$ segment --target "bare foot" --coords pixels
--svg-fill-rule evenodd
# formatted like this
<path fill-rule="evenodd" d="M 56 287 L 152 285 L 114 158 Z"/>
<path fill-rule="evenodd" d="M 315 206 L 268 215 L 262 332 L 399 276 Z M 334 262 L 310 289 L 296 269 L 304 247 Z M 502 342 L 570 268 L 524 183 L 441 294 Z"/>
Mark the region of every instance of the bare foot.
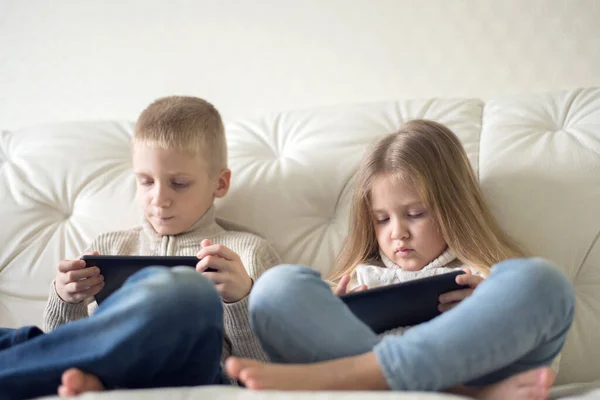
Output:
<path fill-rule="evenodd" d="M 226 362 L 225 367 L 228 374 L 232 377 L 244 383 L 247 388 L 257 390 L 267 390 L 271 389 L 288 390 L 389 390 L 373 352 L 362 355 L 311 364 L 267 364 L 253 360 L 230 357 Z"/>
<path fill-rule="evenodd" d="M 62 383 L 58 389 L 58 396 L 76 396 L 83 393 L 91 391 L 102 391 L 105 389 L 99 378 L 94 375 L 86 373 L 78 369 L 73 368 L 64 372 L 62 376 Z"/>
<path fill-rule="evenodd" d="M 517 400 L 543 400 L 547 399 L 549 391 L 555 379 L 555 374 L 549 367 L 543 367 L 524 372 L 513 376 L 495 384 L 490 385 L 475 392 L 473 395 L 476 399 L 485 400 L 502 400 L 506 399 Z"/>
<path fill-rule="evenodd" d="M 369 354 L 331 361 L 311 364 L 267 364 L 252 360 L 230 357 L 226 362 L 225 367 L 227 372 L 230 376 L 243 382 L 247 388 L 255 390 L 267 390 L 271 389 L 286 390 L 380 390 L 387 389 L 387 384 L 381 375 L 376 359 Z M 535 369 L 516 375 L 498 383 L 479 389 L 464 387 L 454 388 L 451 392 L 470 396 L 480 400 L 542 400 L 547 399 L 549 390 L 555 380 L 555 374 L 549 367 Z M 378 372 L 373 375 L 374 367 Z M 373 368 L 369 368 L 369 364 L 373 364 Z"/>
<path fill-rule="evenodd" d="M 259 390 L 278 389 L 282 390 L 325 389 L 325 385 L 321 382 L 316 381 L 312 378 L 320 374 L 311 374 L 309 370 L 303 365 L 287 364 L 267 364 L 253 360 L 236 358 L 229 358 L 226 362 L 226 370 L 230 376 L 241 381 L 248 389 Z M 318 364 L 310 364 L 314 367 L 313 372 L 318 368 Z"/>

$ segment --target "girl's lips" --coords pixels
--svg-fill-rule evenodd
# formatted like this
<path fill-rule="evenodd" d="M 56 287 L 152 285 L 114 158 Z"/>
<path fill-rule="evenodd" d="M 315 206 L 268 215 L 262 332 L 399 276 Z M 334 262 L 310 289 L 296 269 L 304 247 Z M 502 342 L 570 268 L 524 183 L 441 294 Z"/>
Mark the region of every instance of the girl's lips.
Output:
<path fill-rule="evenodd" d="M 401 248 L 396 251 L 396 255 L 397 254 L 401 256 L 405 256 L 409 255 L 414 251 L 413 249 L 405 248 Z"/>

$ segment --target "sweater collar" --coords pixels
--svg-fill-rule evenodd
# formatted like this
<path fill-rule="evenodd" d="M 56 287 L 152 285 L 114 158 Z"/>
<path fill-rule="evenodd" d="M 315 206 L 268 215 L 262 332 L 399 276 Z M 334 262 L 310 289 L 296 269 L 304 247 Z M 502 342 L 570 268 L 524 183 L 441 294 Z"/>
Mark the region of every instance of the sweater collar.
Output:
<path fill-rule="evenodd" d="M 420 270 L 424 270 L 443 267 L 456 259 L 456 257 L 448 247 L 445 251 L 432 261 Z M 395 263 L 390 259 L 380 250 L 380 256 L 383 263 L 387 268 L 396 269 L 401 269 L 401 267 Z"/>

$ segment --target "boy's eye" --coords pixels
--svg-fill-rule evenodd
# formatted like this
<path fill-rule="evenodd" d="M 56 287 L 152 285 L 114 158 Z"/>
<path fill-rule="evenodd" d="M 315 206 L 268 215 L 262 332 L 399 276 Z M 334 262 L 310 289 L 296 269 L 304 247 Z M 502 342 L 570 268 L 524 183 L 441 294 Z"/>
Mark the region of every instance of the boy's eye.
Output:
<path fill-rule="evenodd" d="M 143 180 L 139 182 L 142 186 L 149 186 L 153 184 L 153 181 L 149 180 Z"/>
<path fill-rule="evenodd" d="M 174 182 L 173 181 L 172 186 L 175 188 L 179 189 L 184 188 L 188 186 L 188 183 Z"/>

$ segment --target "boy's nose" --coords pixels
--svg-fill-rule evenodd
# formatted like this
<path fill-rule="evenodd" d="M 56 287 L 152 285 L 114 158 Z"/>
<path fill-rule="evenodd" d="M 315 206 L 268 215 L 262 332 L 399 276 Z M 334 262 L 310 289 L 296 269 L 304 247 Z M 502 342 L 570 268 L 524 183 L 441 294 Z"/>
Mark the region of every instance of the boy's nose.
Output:
<path fill-rule="evenodd" d="M 165 198 L 159 198 L 157 196 L 153 202 L 154 205 L 158 207 L 167 207 L 171 204 L 170 203 L 169 201 L 164 199 Z"/>
<path fill-rule="evenodd" d="M 171 200 L 169 195 L 165 189 L 157 188 L 154 194 L 152 201 L 153 205 L 154 205 L 158 207 L 167 207 L 171 204 Z"/>

